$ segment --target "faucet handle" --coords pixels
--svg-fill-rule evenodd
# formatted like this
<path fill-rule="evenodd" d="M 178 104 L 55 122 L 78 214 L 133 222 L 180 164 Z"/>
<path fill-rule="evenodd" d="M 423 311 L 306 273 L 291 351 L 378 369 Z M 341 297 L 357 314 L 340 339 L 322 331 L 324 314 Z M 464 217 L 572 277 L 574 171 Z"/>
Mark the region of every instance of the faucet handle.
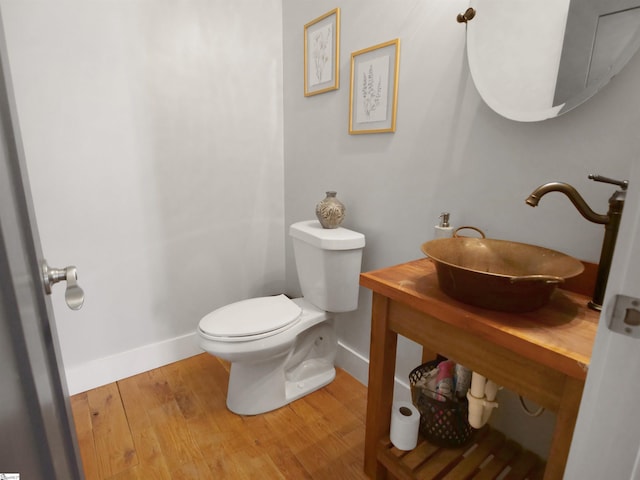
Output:
<path fill-rule="evenodd" d="M 613 179 L 599 175 L 589 174 L 588 178 L 598 182 L 606 183 L 615 185 L 620 186 L 622 190 L 626 191 L 629 183 L 627 179 L 622 181 Z"/>

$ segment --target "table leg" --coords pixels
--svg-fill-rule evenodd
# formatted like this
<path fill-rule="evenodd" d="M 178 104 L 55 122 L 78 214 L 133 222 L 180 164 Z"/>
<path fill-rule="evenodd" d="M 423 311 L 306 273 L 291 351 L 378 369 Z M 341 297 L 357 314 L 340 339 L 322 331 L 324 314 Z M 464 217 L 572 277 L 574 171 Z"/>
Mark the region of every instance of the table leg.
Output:
<path fill-rule="evenodd" d="M 544 479 L 549 480 L 562 479 L 567 461 L 576 421 L 584 387 L 584 381 L 568 377 L 565 380 L 564 388 L 559 409 L 557 413 L 556 423 L 549 456 L 545 472 Z"/>
<path fill-rule="evenodd" d="M 372 315 L 368 388 L 366 423 L 364 471 L 370 477 L 376 479 L 385 479 L 386 475 L 384 467 L 378 463 L 377 458 L 378 441 L 389 433 L 393 395 L 397 342 L 397 334 L 388 328 L 388 319 L 389 299 L 374 292 L 372 304 Z"/>

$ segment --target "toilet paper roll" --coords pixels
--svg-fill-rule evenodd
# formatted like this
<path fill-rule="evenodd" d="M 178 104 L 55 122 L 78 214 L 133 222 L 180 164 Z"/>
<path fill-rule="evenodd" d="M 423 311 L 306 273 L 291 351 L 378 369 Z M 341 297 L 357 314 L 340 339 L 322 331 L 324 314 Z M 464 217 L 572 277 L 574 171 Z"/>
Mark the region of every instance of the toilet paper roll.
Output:
<path fill-rule="evenodd" d="M 417 440 L 420 421 L 420 414 L 416 407 L 411 403 L 398 401 L 393 403 L 393 407 L 391 419 L 390 434 L 390 440 L 395 447 L 401 450 L 411 450 L 415 448 L 417 444 Z"/>

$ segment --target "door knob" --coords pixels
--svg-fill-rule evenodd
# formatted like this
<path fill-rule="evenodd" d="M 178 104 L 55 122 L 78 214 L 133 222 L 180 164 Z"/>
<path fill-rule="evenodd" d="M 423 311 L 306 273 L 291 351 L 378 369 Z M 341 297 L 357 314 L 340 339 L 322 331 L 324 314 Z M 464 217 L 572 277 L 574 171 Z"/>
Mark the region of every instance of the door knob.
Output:
<path fill-rule="evenodd" d="M 52 286 L 57 283 L 62 281 L 66 281 L 65 301 L 70 309 L 77 310 L 82 307 L 84 300 L 84 293 L 77 282 L 77 274 L 75 266 L 68 266 L 62 269 L 49 267 L 45 259 L 42 264 L 42 270 L 45 292 L 50 295 L 52 292 Z"/>

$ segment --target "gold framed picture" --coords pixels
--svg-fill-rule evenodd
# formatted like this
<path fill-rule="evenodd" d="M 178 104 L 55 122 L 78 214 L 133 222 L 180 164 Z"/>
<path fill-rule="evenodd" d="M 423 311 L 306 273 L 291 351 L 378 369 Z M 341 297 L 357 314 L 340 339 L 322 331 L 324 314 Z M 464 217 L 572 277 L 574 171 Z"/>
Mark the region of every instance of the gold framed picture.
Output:
<path fill-rule="evenodd" d="M 304 26 L 304 96 L 311 96 L 339 89 L 339 54 L 340 32 L 340 9 L 336 8 L 313 20 Z"/>
<path fill-rule="evenodd" d="M 395 132 L 396 124 L 400 45 L 400 39 L 390 41 L 351 53 L 351 66 L 349 130 L 349 134 L 359 134 Z"/>

